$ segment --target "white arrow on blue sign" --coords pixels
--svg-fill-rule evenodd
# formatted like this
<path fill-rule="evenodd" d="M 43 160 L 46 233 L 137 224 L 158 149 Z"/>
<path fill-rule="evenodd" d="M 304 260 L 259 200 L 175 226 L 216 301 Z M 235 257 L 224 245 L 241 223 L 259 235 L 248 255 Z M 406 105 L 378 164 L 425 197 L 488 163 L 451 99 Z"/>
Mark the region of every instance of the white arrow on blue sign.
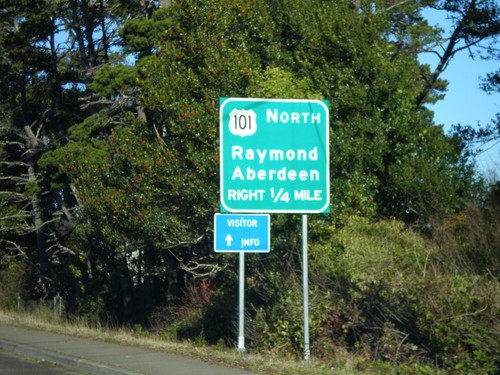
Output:
<path fill-rule="evenodd" d="M 266 214 L 246 214 L 242 215 L 234 214 L 215 214 L 214 221 L 214 248 L 215 252 L 270 252 L 270 215 Z"/>

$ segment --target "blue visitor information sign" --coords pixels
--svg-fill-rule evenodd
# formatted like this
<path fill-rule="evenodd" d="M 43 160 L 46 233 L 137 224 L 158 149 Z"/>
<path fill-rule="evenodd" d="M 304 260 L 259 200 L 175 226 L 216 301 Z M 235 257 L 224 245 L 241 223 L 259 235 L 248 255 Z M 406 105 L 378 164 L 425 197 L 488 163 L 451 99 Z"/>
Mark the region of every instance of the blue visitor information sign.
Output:
<path fill-rule="evenodd" d="M 214 221 L 214 248 L 215 252 L 270 252 L 270 216 L 265 214 L 247 214 L 243 215 L 233 214 L 215 214 Z"/>

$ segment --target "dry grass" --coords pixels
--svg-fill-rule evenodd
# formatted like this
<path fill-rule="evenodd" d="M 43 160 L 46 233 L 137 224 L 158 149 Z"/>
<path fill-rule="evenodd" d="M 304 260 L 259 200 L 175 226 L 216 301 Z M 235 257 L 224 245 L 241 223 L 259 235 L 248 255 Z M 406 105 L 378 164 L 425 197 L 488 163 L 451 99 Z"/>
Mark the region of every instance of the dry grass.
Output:
<path fill-rule="evenodd" d="M 294 374 L 339 375 L 362 374 L 366 373 L 353 370 L 355 359 L 343 358 L 342 363 L 332 367 L 313 359 L 307 362 L 270 353 L 266 355 L 248 353 L 242 354 L 233 349 L 208 346 L 200 346 L 190 342 L 167 341 L 156 335 L 142 332 L 138 333 L 129 328 L 116 329 L 102 328 L 94 328 L 83 322 L 70 322 L 63 320 L 55 320 L 51 314 L 34 314 L 4 311 L 0 311 L 0 323 L 18 326 L 26 328 L 92 339 L 124 345 L 139 347 L 156 351 L 160 351 L 197 358 L 208 362 L 230 367 L 242 368 L 246 370 L 261 374 Z"/>

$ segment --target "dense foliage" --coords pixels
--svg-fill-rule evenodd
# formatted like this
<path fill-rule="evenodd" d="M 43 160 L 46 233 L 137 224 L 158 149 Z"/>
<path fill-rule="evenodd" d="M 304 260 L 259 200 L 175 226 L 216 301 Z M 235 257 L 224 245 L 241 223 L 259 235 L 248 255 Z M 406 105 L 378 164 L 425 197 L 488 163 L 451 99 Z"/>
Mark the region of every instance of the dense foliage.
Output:
<path fill-rule="evenodd" d="M 439 76 L 459 51 L 466 49 L 494 59 L 500 22 L 498 4 L 492 0 L 444 1 L 195 0 L 173 1 L 132 0 L 2 1 L 0 47 L 0 134 L 2 161 L 0 167 L 0 303 L 10 307 L 14 298 L 46 298 L 60 293 L 65 300 L 68 317 L 83 316 L 92 321 L 121 324 L 141 323 L 180 338 L 201 338 L 210 343 L 234 343 L 234 328 L 226 323 L 235 319 L 236 280 L 235 257 L 213 254 L 213 214 L 219 210 L 218 97 L 311 98 L 330 100 L 331 213 L 310 218 L 313 355 L 328 361 L 342 348 L 394 366 L 438 366 L 464 372 L 494 373 L 498 365 L 498 189 L 483 190 L 468 151 L 469 143 L 499 136 L 494 123 L 478 131 L 462 125 L 454 136 L 446 135 L 425 105 L 441 99 L 447 85 Z M 272 215 L 272 253 L 247 260 L 251 349 L 301 353 L 300 266 L 300 219 L 294 215 Z M 442 31 L 429 26 L 421 14 L 427 6 L 444 11 L 454 24 L 451 38 L 442 40 Z M 418 63 L 418 53 L 433 52 L 441 58 L 436 69 Z M 493 72 L 484 83 L 485 90 L 497 91 L 497 73 Z"/>

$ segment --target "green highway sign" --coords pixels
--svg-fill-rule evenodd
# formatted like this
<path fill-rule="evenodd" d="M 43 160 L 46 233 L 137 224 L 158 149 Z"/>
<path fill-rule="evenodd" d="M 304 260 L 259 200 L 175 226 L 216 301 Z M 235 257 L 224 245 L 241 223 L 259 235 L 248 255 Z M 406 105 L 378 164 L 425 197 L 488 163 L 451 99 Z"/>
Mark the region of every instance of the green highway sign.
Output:
<path fill-rule="evenodd" d="M 220 98 L 220 203 L 222 212 L 323 213 L 329 212 L 330 198 L 329 153 L 329 118 L 328 101 L 313 100 L 228 98 Z"/>

